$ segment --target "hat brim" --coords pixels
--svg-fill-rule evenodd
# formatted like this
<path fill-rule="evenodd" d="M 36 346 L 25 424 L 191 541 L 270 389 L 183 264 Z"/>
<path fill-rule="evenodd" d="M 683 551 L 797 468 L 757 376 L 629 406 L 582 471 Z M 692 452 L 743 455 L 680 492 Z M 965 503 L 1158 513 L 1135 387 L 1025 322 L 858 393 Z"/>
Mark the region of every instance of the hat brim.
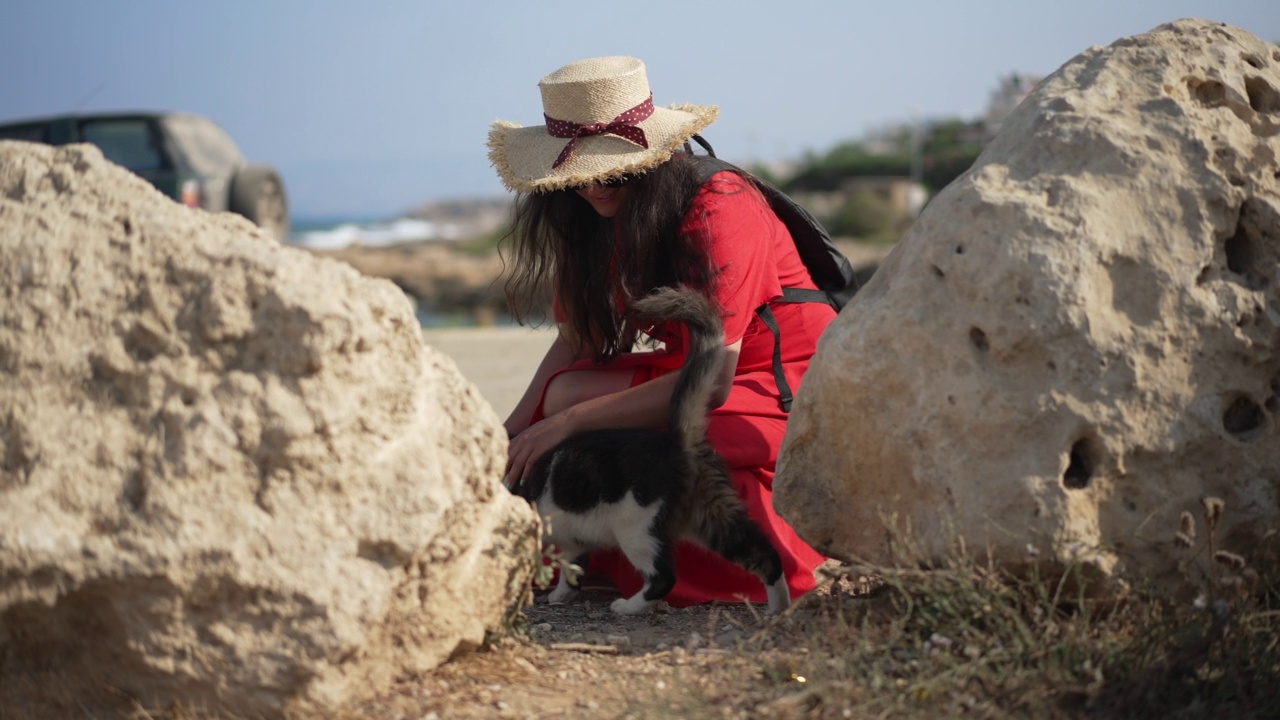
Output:
<path fill-rule="evenodd" d="M 570 157 L 558 167 L 551 168 L 569 140 L 551 136 L 544 125 L 524 127 L 514 123 L 499 120 L 491 126 L 488 142 L 490 160 L 506 187 L 517 192 L 548 192 L 645 172 L 667 161 L 685 141 L 712 123 L 718 116 L 718 107 L 681 104 L 668 107 L 655 107 L 653 114 L 637 125 L 644 131 L 649 147 L 645 148 L 617 135 L 603 134 L 578 138 Z"/>

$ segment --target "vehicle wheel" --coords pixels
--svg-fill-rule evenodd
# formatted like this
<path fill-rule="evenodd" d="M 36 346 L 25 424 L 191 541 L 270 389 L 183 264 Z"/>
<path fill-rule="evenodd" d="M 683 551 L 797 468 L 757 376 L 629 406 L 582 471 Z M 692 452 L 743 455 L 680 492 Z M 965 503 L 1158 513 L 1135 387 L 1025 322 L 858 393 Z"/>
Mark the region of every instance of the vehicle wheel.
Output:
<path fill-rule="evenodd" d="M 267 166 L 251 165 L 240 169 L 233 179 L 229 201 L 230 210 L 242 215 L 266 230 L 281 243 L 289 241 L 290 223 L 287 201 L 283 184 L 275 170 Z"/>

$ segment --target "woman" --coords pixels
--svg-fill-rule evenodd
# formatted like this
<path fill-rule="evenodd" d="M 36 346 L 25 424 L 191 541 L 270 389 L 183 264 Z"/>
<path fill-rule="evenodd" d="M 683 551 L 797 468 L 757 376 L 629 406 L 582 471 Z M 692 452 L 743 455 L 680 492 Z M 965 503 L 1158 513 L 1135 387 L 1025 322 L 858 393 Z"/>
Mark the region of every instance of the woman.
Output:
<path fill-rule="evenodd" d="M 507 482 L 512 486 L 527 474 L 534 460 L 569 435 L 593 428 L 662 427 L 684 350 L 680 334 L 660 329 L 652 331 L 666 345 L 663 351 L 631 352 L 646 329 L 632 324 L 622 310 L 657 287 L 685 285 L 702 291 L 722 310 L 727 358 L 707 435 L 725 459 L 748 510 L 781 552 L 793 597 L 814 588 L 813 570 L 823 561 L 772 509 L 772 479 L 787 420 L 774 374 L 775 337 L 756 309 L 768 305 L 780 328 L 782 368 L 790 388 L 798 388 L 819 337 L 836 313 L 820 303 L 778 303 L 783 287 L 815 288 L 786 230 L 748 178 L 731 171 L 719 172 L 703 183 L 686 142 L 717 118 L 714 106 L 654 107 L 643 63 L 635 58 L 609 57 L 572 62 L 540 81 L 546 125 L 526 127 L 499 121 L 489 135 L 490 158 L 506 186 L 519 193 L 512 237 L 515 264 L 506 291 L 517 316 L 524 320 L 545 284 L 552 287 L 559 333 L 505 426 L 511 438 Z M 676 551 L 678 583 L 666 600 L 676 607 L 710 600 L 764 599 L 759 579 L 699 547 L 683 544 Z M 642 581 L 619 552 L 596 552 L 587 571 L 607 574 L 625 595 L 635 592 Z"/>

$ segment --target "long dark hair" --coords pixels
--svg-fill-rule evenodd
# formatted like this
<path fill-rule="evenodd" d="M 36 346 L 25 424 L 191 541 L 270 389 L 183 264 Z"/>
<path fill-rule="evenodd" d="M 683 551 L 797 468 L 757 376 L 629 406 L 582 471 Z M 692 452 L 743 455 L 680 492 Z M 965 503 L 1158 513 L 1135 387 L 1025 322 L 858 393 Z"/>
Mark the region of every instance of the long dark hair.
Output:
<path fill-rule="evenodd" d="M 629 197 L 616 218 L 603 218 L 574 190 L 522 194 L 517 198 L 512 230 L 502 244 L 510 249 L 512 267 L 505 286 L 508 303 L 518 321 L 524 322 L 536 308 L 532 307 L 551 289 L 570 328 L 579 354 L 588 349 L 600 363 L 632 348 L 638 330 L 620 309 L 657 288 L 684 285 L 697 289 L 714 300 L 713 283 L 718 270 L 712 266 L 705 243 L 680 233 L 681 223 L 701 185 L 693 160 L 679 152 L 668 161 L 628 182 Z"/>

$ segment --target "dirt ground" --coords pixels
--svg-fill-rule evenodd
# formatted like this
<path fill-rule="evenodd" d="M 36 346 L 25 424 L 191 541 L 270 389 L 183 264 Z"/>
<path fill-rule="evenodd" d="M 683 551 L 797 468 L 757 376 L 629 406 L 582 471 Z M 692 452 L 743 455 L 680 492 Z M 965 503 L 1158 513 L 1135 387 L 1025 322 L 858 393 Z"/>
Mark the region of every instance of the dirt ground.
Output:
<path fill-rule="evenodd" d="M 662 604 L 647 616 L 617 616 L 608 607 L 619 594 L 612 588 L 588 582 L 573 603 L 547 605 L 542 592 L 524 612 L 513 632 L 484 649 L 445 664 L 428 676 L 398 685 L 382 695 L 353 709 L 354 717 L 414 720 L 446 720 L 454 718 L 549 718 L 782 717 L 791 715 L 786 702 L 804 703 L 804 677 L 788 670 L 795 657 L 805 655 L 804 631 L 831 602 L 872 603 L 878 594 L 865 578 L 851 579 L 834 566 L 823 569 L 826 582 L 776 619 L 762 615 L 764 607 L 733 603 L 674 608 Z M 795 684 L 795 693 L 769 692 L 771 707 L 751 706 L 750 689 L 764 681 Z M 781 667 L 771 678 L 762 678 L 760 667 Z M 727 692 L 735 697 L 733 704 L 721 702 Z"/>
<path fill-rule="evenodd" d="M 589 582 L 574 603 L 551 606 L 540 600 L 525 609 L 513 632 L 486 649 L 449 662 L 426 677 L 403 683 L 377 698 L 354 709 L 351 717 L 414 720 L 448 720 L 454 718 L 541 718 L 754 717 L 785 717 L 801 709 L 806 695 L 802 676 L 787 669 L 806 652 L 805 635 L 834 601 L 865 605 L 875 597 L 868 582 L 849 578 L 832 565 L 824 584 L 779 618 L 764 618 L 762 608 L 735 603 L 680 608 L 661 607 L 647 616 L 617 617 L 608 606 L 619 594 L 612 588 Z M 461 373 L 473 382 L 501 418 L 511 411 L 554 335 L 549 329 L 505 328 L 426 329 L 425 341 L 455 359 Z M 884 257 L 887 247 L 842 247 L 855 265 L 874 264 Z M 751 707 L 751 688 L 763 682 L 795 684 L 794 692 L 773 688 L 759 707 Z M 762 678 L 760 667 L 781 667 L 771 678 Z M 799 705 L 788 709 L 786 697 Z"/>

